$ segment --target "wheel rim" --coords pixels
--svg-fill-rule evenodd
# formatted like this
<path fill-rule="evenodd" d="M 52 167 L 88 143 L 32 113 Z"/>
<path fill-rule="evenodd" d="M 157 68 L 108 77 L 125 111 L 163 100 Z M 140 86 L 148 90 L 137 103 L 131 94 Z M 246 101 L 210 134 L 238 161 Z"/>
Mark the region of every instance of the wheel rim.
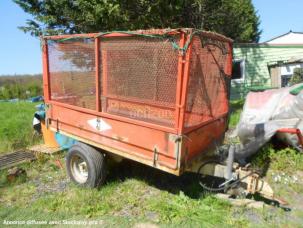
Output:
<path fill-rule="evenodd" d="M 70 165 L 70 169 L 74 178 L 78 183 L 82 184 L 86 182 L 88 178 L 88 171 L 87 164 L 85 160 L 79 156 L 76 155 L 72 157 Z"/>

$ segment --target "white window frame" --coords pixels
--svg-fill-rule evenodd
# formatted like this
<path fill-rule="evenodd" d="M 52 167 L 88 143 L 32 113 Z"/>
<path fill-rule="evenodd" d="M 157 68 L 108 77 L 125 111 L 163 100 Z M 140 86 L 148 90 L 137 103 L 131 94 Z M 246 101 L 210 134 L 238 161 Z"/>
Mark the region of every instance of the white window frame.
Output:
<path fill-rule="evenodd" d="M 234 79 L 230 80 L 233 82 L 237 82 L 235 83 L 240 82 L 244 82 L 245 80 L 245 59 L 235 59 L 234 58 L 233 63 L 236 62 L 240 62 L 241 78 L 239 79 Z"/>

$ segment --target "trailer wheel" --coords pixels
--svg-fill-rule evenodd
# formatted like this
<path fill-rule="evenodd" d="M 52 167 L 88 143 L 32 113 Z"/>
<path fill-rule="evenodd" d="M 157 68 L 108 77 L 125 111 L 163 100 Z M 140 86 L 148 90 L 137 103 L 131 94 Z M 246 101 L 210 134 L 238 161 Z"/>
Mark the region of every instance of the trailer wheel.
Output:
<path fill-rule="evenodd" d="M 104 183 L 107 172 L 106 169 L 105 159 L 103 154 L 92 147 L 83 143 L 77 143 L 70 148 L 66 157 L 66 162 L 67 172 L 72 181 L 77 184 L 81 186 L 92 187 L 90 188 L 100 187 Z"/>

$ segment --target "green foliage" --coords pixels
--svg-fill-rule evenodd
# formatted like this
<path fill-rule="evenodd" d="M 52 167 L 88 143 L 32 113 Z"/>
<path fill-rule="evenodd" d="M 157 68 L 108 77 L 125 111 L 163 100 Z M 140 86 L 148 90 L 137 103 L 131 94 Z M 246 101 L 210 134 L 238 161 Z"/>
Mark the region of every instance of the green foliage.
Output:
<path fill-rule="evenodd" d="M 239 122 L 242 111 L 243 106 L 244 104 L 244 100 L 236 100 L 234 101 L 230 101 L 230 111 L 229 124 L 229 128 L 231 129 L 235 128 L 238 123 Z"/>
<path fill-rule="evenodd" d="M 156 212 L 160 215 L 160 221 L 167 223 L 171 223 L 187 225 L 194 226 L 204 226 L 208 227 L 215 226 L 219 224 L 223 225 L 227 223 L 227 219 L 222 216 L 225 213 L 229 213 L 230 205 L 226 202 L 217 199 L 209 195 L 205 195 L 203 199 L 199 200 L 192 200 L 182 192 L 180 192 L 179 195 L 172 195 L 168 193 L 163 193 L 158 197 L 151 201 L 150 205 L 147 206 L 153 211 Z"/>
<path fill-rule="evenodd" d="M 257 168 L 261 168 L 268 167 L 268 163 L 269 165 L 271 155 L 275 153 L 275 151 L 272 146 L 272 144 L 267 144 L 261 148 L 252 158 L 251 162 L 253 166 Z"/>
<path fill-rule="evenodd" d="M 295 68 L 293 72 L 293 76 L 291 77 L 290 82 L 289 80 L 290 85 L 294 85 L 300 83 L 302 83 L 303 81 L 303 68 Z"/>
<path fill-rule="evenodd" d="M 20 26 L 22 30 L 36 36 L 43 34 L 74 33 L 81 33 L 120 30 L 129 30 L 155 28 L 167 28 L 188 27 L 201 28 L 206 30 L 215 31 L 234 39 L 238 42 L 258 42 L 261 33 L 258 28 L 260 22 L 251 0 L 194 0 L 192 1 L 180 0 L 169 1 L 165 0 L 114 0 L 74 0 L 76 1 L 62 0 L 43 1 L 37 0 L 13 0 L 26 12 L 33 15 L 34 19 L 27 21 L 26 26 Z"/>
<path fill-rule="evenodd" d="M 23 148 L 33 143 L 34 142 L 33 135 L 32 121 L 35 110 L 35 104 L 31 103 L 21 102 L 12 103 L 0 102 L 0 154 L 2 153 L 9 152 L 13 150 Z"/>
<path fill-rule="evenodd" d="M 287 148 L 277 151 L 271 150 L 270 156 L 271 162 L 271 168 L 274 170 L 279 170 L 288 171 L 288 173 L 292 173 L 297 171 L 299 170 L 303 170 L 303 154 L 292 148 Z"/>
<path fill-rule="evenodd" d="M 18 175 L 14 178 L 9 181 L 7 178 L 8 172 L 8 170 L 3 170 L 5 171 L 0 172 L 0 188 L 4 186 L 10 186 L 8 187 L 21 184 L 26 182 L 27 180 L 27 178 L 26 173 L 21 173 L 23 174 Z"/>
<path fill-rule="evenodd" d="M 16 98 L 24 99 L 35 96 L 42 95 L 42 79 L 41 75 L 20 75 L 16 76 L 0 76 L 0 100 L 4 100 Z"/>
<path fill-rule="evenodd" d="M 295 173 L 296 171 L 303 170 L 303 154 L 294 149 L 289 147 L 282 149 L 277 150 L 273 148 L 272 144 L 266 144 L 252 159 L 252 164 L 256 167 L 257 167 L 261 168 L 271 166 L 269 167 L 273 170 L 283 171 L 289 173 Z"/>

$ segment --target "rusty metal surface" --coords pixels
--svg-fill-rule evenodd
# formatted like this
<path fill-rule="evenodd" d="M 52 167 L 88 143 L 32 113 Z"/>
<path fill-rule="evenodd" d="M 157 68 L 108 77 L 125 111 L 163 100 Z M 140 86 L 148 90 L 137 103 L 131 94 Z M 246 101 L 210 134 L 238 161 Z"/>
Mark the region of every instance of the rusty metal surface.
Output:
<path fill-rule="evenodd" d="M 67 108 L 57 106 L 53 106 L 49 112 L 52 113 L 52 118 L 60 120 L 58 127 L 61 133 L 65 132 L 77 137 L 77 140 L 84 142 L 84 141 L 89 140 L 99 144 L 98 148 L 110 148 L 121 151 L 121 154 L 125 154 L 125 158 L 129 154 L 137 156 L 140 161 L 142 159 L 153 160 L 154 154 L 154 148 L 158 147 L 158 158 L 157 163 L 165 165 L 171 168 L 175 168 L 177 162 L 175 152 L 176 143 L 168 139 L 170 134 L 161 130 L 157 130 L 143 126 L 126 123 L 116 120 L 101 117 L 97 117 L 91 114 L 85 113 L 78 114 L 78 112 Z M 56 131 L 57 127 L 57 121 L 52 121 L 50 125 L 51 129 Z"/>
<path fill-rule="evenodd" d="M 19 164 L 36 160 L 36 156 L 32 153 L 27 151 L 18 151 L 11 153 L 2 155 L 1 157 L 0 155 L 0 170 L 3 169 L 11 167 L 16 165 Z"/>
<path fill-rule="evenodd" d="M 192 44 L 192 56 L 190 59 L 190 72 L 186 104 L 185 127 L 191 127 L 212 119 L 216 118 L 221 115 L 227 113 L 228 109 L 227 90 L 227 86 L 225 80 L 226 75 L 225 66 L 227 62 L 229 50 L 228 43 L 223 42 L 213 39 L 196 36 L 193 37 Z"/>
<path fill-rule="evenodd" d="M 118 155 L 138 161 L 174 173 L 179 173 L 185 170 L 185 160 L 191 160 L 198 154 L 203 152 L 214 140 L 218 140 L 225 131 L 228 111 L 227 90 L 225 83 L 225 78 L 230 76 L 232 49 L 231 41 L 217 34 L 198 31 L 191 29 L 178 29 L 167 32 L 167 30 L 153 30 L 129 32 L 129 34 L 116 32 L 104 34 L 90 34 L 46 37 L 43 48 L 44 54 L 44 91 L 47 99 L 46 103 L 48 108 L 47 113 L 51 129 L 72 135 L 81 141 L 91 142 L 101 148 L 107 148 Z M 138 36 L 133 33 L 144 34 L 167 34 L 167 36 Z M 175 135 L 181 139 L 177 142 L 170 141 L 171 134 Z"/>

